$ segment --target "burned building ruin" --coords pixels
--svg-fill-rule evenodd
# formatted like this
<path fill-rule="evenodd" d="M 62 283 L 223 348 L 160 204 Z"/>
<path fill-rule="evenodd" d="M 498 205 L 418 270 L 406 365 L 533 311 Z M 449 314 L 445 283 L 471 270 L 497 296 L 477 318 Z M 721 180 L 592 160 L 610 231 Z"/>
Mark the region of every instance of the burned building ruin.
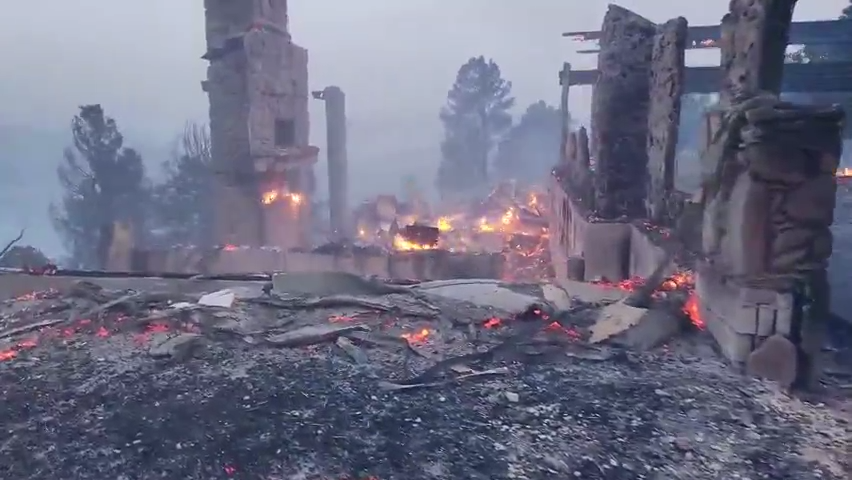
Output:
<path fill-rule="evenodd" d="M 727 358 L 757 374 L 793 382 L 814 381 L 830 297 L 825 271 L 832 248 L 831 231 L 844 116 L 840 108 L 796 105 L 780 100 L 781 90 L 812 91 L 809 75 L 822 77 L 817 87 L 829 91 L 849 91 L 852 66 L 843 62 L 784 65 L 788 43 L 817 44 L 845 28 L 842 22 L 791 23 L 795 0 L 733 1 L 720 26 L 691 28 L 682 17 L 657 25 L 626 9 L 611 4 L 599 32 L 574 32 L 566 34 L 600 40 L 597 71 L 573 71 L 567 63 L 560 74 L 565 109 L 570 85 L 593 85 L 591 130 L 565 131 L 562 158 L 551 179 L 551 254 L 558 277 L 617 281 L 632 277 L 647 277 L 676 248 L 694 252 L 688 261 L 695 272 L 695 296 L 701 318 Z M 675 154 L 681 95 L 690 92 L 719 92 L 719 106 L 706 114 L 701 191 L 681 193 L 674 188 Z M 721 67 L 685 67 L 685 48 L 720 48 Z M 686 229 L 683 211 L 703 211 L 703 217 Z"/>

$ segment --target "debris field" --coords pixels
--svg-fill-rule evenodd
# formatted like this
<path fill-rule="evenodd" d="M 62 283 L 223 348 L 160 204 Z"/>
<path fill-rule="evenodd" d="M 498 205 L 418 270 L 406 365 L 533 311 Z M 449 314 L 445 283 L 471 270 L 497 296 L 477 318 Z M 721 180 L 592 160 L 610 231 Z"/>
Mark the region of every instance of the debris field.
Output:
<path fill-rule="evenodd" d="M 838 395 L 849 372 L 835 371 L 831 385 L 835 394 L 817 401 L 789 396 L 767 382 L 742 376 L 718 359 L 707 336 L 684 319 L 661 340 L 649 343 L 618 331 L 603 332 L 601 311 L 612 312 L 619 295 L 607 287 L 586 285 L 583 291 L 544 285 L 515 285 L 489 281 L 449 281 L 400 286 L 339 274 L 296 274 L 263 282 L 138 281 L 121 284 L 92 279 L 65 282 L 62 287 L 31 293 L 5 302 L 0 313 L 0 385 L 4 409 L 0 422 L 0 478 L 31 479 L 375 479 L 642 479 L 695 478 L 848 479 L 850 426 L 846 399 Z M 662 317 L 644 314 L 645 323 Z"/>

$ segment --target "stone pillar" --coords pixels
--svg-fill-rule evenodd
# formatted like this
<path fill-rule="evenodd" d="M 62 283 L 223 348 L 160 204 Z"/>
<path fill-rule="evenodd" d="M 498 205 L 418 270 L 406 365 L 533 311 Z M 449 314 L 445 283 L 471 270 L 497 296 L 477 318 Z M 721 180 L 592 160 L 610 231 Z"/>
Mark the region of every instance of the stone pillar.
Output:
<path fill-rule="evenodd" d="M 571 67 L 570 63 L 565 62 L 562 69 L 559 74 L 559 81 L 561 88 L 560 115 L 561 117 L 561 143 L 563 146 L 563 157 L 570 130 L 570 116 L 568 104 L 570 85 L 570 77 Z"/>
<path fill-rule="evenodd" d="M 676 209 L 669 207 L 674 192 L 675 160 L 680 118 L 681 98 L 684 92 L 685 51 L 688 25 L 685 18 L 680 17 L 669 21 L 660 27 L 655 37 L 652 56 L 647 148 L 648 154 L 648 174 L 646 190 L 646 210 L 648 218 L 658 224 L 670 224 L 670 216 Z"/>
<path fill-rule="evenodd" d="M 595 209 L 598 216 L 605 219 L 615 219 L 623 216 L 639 217 L 644 215 L 645 182 L 648 156 L 646 148 L 648 120 L 650 67 L 656 24 L 628 10 L 614 5 L 610 5 L 603 22 L 598 65 L 599 77 L 594 90 L 592 104 L 592 142 L 596 164 L 594 179 L 595 191 Z"/>
<path fill-rule="evenodd" d="M 314 97 L 325 101 L 327 133 L 328 184 L 329 196 L 329 211 L 331 235 L 331 240 L 337 242 L 349 238 L 350 234 L 348 203 L 348 173 L 346 121 L 345 104 L 345 94 L 339 87 L 331 86 L 320 92 L 314 92 Z"/>
<path fill-rule="evenodd" d="M 731 0 L 729 13 L 722 19 L 720 44 L 723 75 L 723 82 L 720 93 L 720 99 L 723 104 L 729 103 L 731 98 L 741 92 L 767 91 L 774 93 L 780 93 L 786 50 L 789 38 L 789 29 L 796 0 Z"/>
<path fill-rule="evenodd" d="M 764 97 L 751 108 L 735 103 L 734 127 L 723 127 L 720 143 L 729 135 L 742 140 L 737 146 L 717 150 L 721 155 L 707 202 L 703 230 L 704 255 L 712 260 L 711 267 L 727 287 L 749 292 L 750 298 L 772 298 L 772 301 L 755 300 L 739 310 L 756 310 L 756 314 L 737 312 L 729 316 L 717 315 L 733 300 L 708 294 L 700 300 L 706 303 L 709 328 L 719 340 L 723 329 L 754 337 L 743 344 L 744 352 L 722 345 L 732 360 L 745 361 L 759 375 L 811 383 L 817 378 L 819 357 L 830 300 L 826 272 L 832 249 L 831 227 L 835 205 L 836 183 L 835 174 L 841 153 L 843 112 L 837 108 L 804 107 L 787 104 L 771 97 Z M 765 354 L 764 350 L 780 348 L 796 352 L 795 358 L 786 362 L 794 372 L 777 372 L 779 363 L 764 360 L 778 353 Z M 708 292 L 707 280 L 699 280 L 704 285 L 698 292 Z M 764 340 L 774 336 L 778 338 L 763 345 Z"/>

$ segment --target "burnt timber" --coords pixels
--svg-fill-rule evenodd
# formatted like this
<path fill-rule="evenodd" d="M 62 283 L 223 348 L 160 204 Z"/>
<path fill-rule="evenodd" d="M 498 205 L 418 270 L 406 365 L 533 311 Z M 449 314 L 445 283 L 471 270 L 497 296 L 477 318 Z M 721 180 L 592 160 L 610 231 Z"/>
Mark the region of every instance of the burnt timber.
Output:
<path fill-rule="evenodd" d="M 824 63 L 794 64 L 786 64 L 784 68 L 784 91 L 793 93 L 812 92 L 852 92 L 852 62 L 826 62 Z M 702 66 L 700 67 L 688 67 L 685 71 L 685 93 L 712 93 L 717 92 L 722 80 L 722 71 L 717 66 Z M 594 85 L 598 78 L 598 70 L 575 70 L 570 72 L 569 81 L 569 86 Z"/>
<path fill-rule="evenodd" d="M 818 21 L 811 21 L 795 22 L 791 24 L 789 44 L 794 45 L 821 45 L 852 44 L 852 20 L 822 20 Z M 694 49 L 705 48 L 716 48 L 715 43 L 720 39 L 720 25 L 715 25 L 690 27 L 687 36 L 688 48 Z M 598 41 L 601 37 L 601 31 L 564 32 L 562 37 L 574 37 L 587 41 Z"/>

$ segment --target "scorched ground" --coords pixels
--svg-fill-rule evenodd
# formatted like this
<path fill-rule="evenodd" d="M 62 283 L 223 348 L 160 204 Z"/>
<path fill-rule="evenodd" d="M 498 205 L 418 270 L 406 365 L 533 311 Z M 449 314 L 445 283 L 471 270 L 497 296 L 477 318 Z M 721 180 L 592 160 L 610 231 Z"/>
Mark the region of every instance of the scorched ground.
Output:
<path fill-rule="evenodd" d="M 483 358 L 465 364 L 470 371 L 497 369 L 504 374 L 409 390 L 382 390 L 381 385 L 415 376 L 441 359 L 481 349 L 536 324 L 540 320 L 511 318 L 507 313 L 443 299 L 434 303 L 441 311 L 435 319 L 414 319 L 398 312 L 381 312 L 360 318 L 326 311 L 303 311 L 285 319 L 290 325 L 361 321 L 374 332 L 427 331 L 406 347 L 418 353 L 407 356 L 376 343 L 357 342 L 368 363 L 354 360 L 334 341 L 301 346 L 270 346 L 234 329 L 195 330 L 202 343 L 189 354 L 152 356 L 147 334 L 123 329 L 104 315 L 88 327 L 57 325 L 72 330 L 21 349 L 0 364 L 0 389 L 3 401 L 0 423 L 0 478 L 7 479 L 368 479 L 634 479 L 703 478 L 842 479 L 846 472 L 840 455 L 847 447 L 849 425 L 827 406 L 810 404 L 783 395 L 762 382 L 737 376 L 702 348 L 705 332 L 693 332 L 683 343 L 645 354 L 589 347 L 569 331 L 583 331 L 588 322 L 581 312 L 561 319 L 563 330 L 543 329 L 538 347 L 510 356 Z M 210 319 L 284 318 L 273 306 L 237 300 L 233 306 L 210 312 Z M 185 318 L 165 324 L 161 329 L 186 328 Z M 504 316 L 499 328 L 484 328 L 496 316 Z"/>

